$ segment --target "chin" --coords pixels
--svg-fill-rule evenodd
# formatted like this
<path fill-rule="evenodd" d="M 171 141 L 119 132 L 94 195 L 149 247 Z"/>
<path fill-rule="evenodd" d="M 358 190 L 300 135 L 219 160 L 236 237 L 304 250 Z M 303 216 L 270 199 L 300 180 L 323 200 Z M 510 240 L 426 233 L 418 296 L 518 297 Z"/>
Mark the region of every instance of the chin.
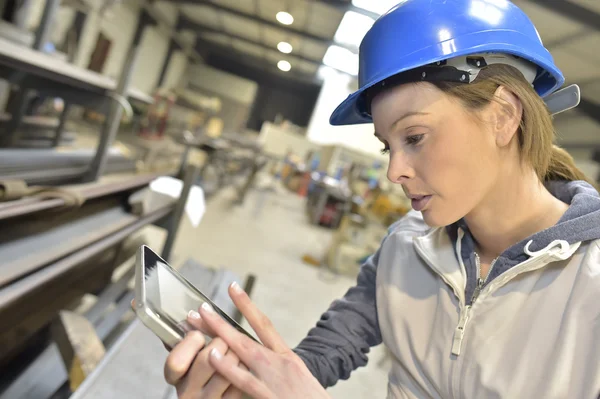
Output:
<path fill-rule="evenodd" d="M 425 210 L 421 212 L 424 221 L 428 226 L 433 228 L 445 226 L 442 222 L 440 218 L 429 210 Z"/>
<path fill-rule="evenodd" d="M 445 214 L 441 212 L 437 212 L 431 209 L 426 209 L 421 212 L 424 221 L 428 226 L 433 228 L 449 226 L 459 220 L 460 220 L 460 217 L 454 217 L 451 215 Z"/>

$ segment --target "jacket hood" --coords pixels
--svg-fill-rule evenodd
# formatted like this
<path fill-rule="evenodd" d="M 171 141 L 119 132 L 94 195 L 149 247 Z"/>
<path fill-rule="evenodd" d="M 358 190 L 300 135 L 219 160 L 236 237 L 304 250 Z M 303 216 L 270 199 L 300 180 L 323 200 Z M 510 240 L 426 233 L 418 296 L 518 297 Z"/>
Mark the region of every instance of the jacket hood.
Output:
<path fill-rule="evenodd" d="M 553 181 L 546 183 L 547 189 L 557 198 L 570 205 L 568 209 L 556 225 L 539 232 L 527 238 L 507 249 L 497 260 L 487 279 L 490 281 L 518 264 L 523 262 L 530 257 L 525 250 L 526 245 L 531 241 L 528 250 L 534 252 L 544 249 L 555 240 L 563 240 L 572 244 L 600 239 L 600 194 L 588 183 L 584 181 Z M 446 228 L 455 245 L 458 238 L 458 227 L 462 228 L 465 233 L 461 243 L 461 254 L 455 254 L 461 256 L 467 270 L 468 279 L 467 286 L 467 298 L 470 298 L 475 286 L 475 261 L 474 256 L 475 242 L 464 220 L 462 219 Z"/>

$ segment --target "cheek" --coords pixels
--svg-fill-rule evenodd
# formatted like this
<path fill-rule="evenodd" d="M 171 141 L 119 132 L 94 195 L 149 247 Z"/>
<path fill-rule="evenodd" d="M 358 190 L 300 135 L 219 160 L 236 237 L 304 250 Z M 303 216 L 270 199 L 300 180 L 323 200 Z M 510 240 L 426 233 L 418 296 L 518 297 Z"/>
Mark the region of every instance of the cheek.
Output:
<path fill-rule="evenodd" d="M 441 139 L 434 142 L 426 149 L 419 172 L 426 185 L 436 196 L 429 215 L 424 215 L 427 223 L 439 226 L 448 225 L 463 217 L 472 210 L 483 197 L 495 180 L 495 172 L 494 157 L 478 139 L 470 140 L 467 135 L 463 137 L 453 137 L 451 141 Z"/>
<path fill-rule="evenodd" d="M 423 164 L 426 176 L 431 180 L 431 185 L 439 186 L 440 194 L 468 191 L 479 191 L 482 185 L 487 186 L 490 178 L 493 178 L 496 168 L 495 154 L 491 152 L 490 146 L 483 139 L 481 131 L 466 131 L 458 134 L 447 133 L 439 135 L 426 150 L 426 156 L 427 162 Z"/>

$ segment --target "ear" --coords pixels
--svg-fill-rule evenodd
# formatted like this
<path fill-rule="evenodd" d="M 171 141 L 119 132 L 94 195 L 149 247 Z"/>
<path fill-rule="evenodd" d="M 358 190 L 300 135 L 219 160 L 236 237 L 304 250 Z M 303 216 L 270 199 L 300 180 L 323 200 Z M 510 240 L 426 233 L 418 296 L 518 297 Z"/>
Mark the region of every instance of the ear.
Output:
<path fill-rule="evenodd" d="M 504 86 L 499 86 L 494 95 L 496 101 L 493 101 L 494 117 L 494 129 L 496 138 L 496 142 L 499 147 L 504 147 L 508 145 L 516 135 L 520 125 L 523 113 L 523 107 L 519 98 Z"/>

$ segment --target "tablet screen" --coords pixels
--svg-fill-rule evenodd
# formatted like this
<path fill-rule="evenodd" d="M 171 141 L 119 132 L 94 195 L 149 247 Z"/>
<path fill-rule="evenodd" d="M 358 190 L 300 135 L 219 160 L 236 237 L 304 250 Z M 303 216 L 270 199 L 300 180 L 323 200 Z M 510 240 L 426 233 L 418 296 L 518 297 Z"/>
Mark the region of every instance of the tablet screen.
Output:
<path fill-rule="evenodd" d="M 204 302 L 208 302 L 216 312 L 239 331 L 255 339 L 236 322 L 218 307 L 149 248 L 144 246 L 144 269 L 146 300 L 147 305 L 164 321 L 183 335 L 190 329 L 186 321 L 189 310 L 198 310 Z"/>

